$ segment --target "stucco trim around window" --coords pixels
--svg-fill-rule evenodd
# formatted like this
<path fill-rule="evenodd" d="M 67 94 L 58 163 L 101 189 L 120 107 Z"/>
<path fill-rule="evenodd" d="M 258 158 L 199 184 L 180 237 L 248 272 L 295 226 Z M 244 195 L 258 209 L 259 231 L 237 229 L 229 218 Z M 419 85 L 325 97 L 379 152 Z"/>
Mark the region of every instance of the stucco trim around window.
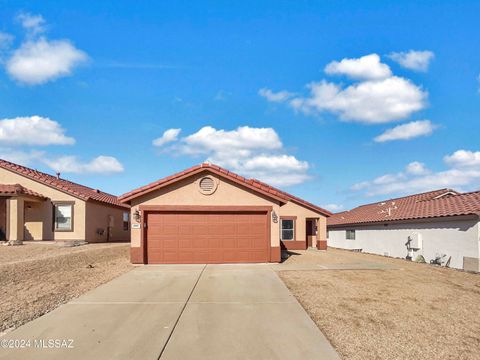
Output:
<path fill-rule="evenodd" d="M 52 230 L 55 232 L 73 232 L 74 230 L 75 205 L 75 201 L 52 201 Z M 70 214 L 71 219 L 69 228 L 61 229 L 63 228 L 57 228 L 56 213 L 56 208 L 59 206 L 70 206 L 71 211 Z"/>
<path fill-rule="evenodd" d="M 281 241 L 296 241 L 296 223 L 297 217 L 295 216 L 281 216 L 280 219 L 280 237 Z M 288 221 L 292 221 L 292 228 L 285 229 L 283 228 L 283 224 L 284 220 Z M 291 230 L 292 232 L 292 238 L 290 239 L 285 239 L 283 235 L 284 230 L 288 232 Z"/>

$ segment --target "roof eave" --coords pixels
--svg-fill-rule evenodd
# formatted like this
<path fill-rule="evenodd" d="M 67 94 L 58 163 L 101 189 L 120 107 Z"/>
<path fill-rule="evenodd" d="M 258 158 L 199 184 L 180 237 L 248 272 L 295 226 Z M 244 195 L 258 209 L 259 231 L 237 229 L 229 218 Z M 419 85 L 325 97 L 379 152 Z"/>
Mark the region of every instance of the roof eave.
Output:
<path fill-rule="evenodd" d="M 242 181 L 235 181 L 234 177 L 229 177 L 228 174 L 214 168 L 210 167 L 198 166 L 198 167 L 188 172 L 163 183 L 148 188 L 149 184 L 138 189 L 139 191 L 134 190 L 119 197 L 119 201 L 123 203 L 127 203 L 131 204 L 131 200 L 142 196 L 149 193 L 160 189 L 175 183 L 189 177 L 204 171 L 209 171 L 228 180 L 233 181 L 241 186 L 243 186 L 261 194 L 269 198 L 276 200 L 282 204 L 286 204 L 290 199 L 283 198 L 263 190 L 260 188 Z M 147 188 L 142 191 L 141 188 Z"/>
<path fill-rule="evenodd" d="M 480 212 L 470 212 L 468 213 L 453 214 L 445 215 L 428 216 L 420 217 L 414 217 L 398 219 L 389 219 L 369 221 L 355 222 L 336 224 L 330 224 L 329 225 L 327 221 L 327 227 L 340 227 L 347 226 L 364 225 L 384 223 L 397 222 L 403 222 L 417 220 L 421 220 L 423 219 L 428 220 L 442 218 L 474 215 L 480 218 Z"/>
<path fill-rule="evenodd" d="M 311 210 L 317 213 L 325 216 L 328 217 L 332 216 L 334 214 L 327 210 L 323 209 L 312 204 L 312 205 L 304 203 L 295 199 L 293 199 L 289 200 L 301 206 Z"/>

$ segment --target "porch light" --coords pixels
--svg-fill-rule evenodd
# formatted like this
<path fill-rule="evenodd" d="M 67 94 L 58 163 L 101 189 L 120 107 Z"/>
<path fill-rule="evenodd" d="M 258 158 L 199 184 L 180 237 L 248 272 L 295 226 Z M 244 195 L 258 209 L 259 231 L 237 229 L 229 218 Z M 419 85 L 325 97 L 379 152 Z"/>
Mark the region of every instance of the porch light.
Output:
<path fill-rule="evenodd" d="M 133 216 L 136 222 L 140 222 L 141 218 L 141 212 L 137 209 L 136 209 L 133 214 Z"/>
<path fill-rule="evenodd" d="M 278 216 L 274 210 L 272 212 L 272 221 L 275 223 L 279 222 L 278 221 Z"/>

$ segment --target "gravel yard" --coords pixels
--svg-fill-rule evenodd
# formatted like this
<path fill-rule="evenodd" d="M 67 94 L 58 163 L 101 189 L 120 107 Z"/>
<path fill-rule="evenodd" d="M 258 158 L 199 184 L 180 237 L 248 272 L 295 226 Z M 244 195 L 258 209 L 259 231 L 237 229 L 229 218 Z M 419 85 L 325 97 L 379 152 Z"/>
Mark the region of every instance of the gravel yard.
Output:
<path fill-rule="evenodd" d="M 364 359 L 480 359 L 480 275 L 401 260 L 334 249 L 330 249 L 326 252 L 306 251 L 296 251 L 299 255 L 290 257 L 285 263 L 298 264 L 304 263 L 315 264 L 389 263 L 397 268 L 390 270 L 326 270 L 304 271 L 280 271 L 279 275 L 343 358 L 351 360 Z"/>
<path fill-rule="evenodd" d="M 129 244 L 122 243 L 102 244 L 92 244 L 76 247 L 62 247 L 52 244 L 42 244 L 28 243 L 21 246 L 0 246 L 0 333 L 19 326 L 54 309 L 60 305 L 132 269 L 129 259 Z"/>

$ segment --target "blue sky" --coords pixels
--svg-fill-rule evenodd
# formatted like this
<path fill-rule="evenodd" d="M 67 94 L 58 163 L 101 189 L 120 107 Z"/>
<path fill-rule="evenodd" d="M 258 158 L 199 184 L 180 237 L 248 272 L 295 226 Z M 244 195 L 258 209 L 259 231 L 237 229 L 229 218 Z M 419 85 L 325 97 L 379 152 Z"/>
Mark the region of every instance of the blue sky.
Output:
<path fill-rule="evenodd" d="M 59 170 L 64 177 L 117 195 L 208 159 L 244 175 L 257 177 L 311 201 L 335 210 L 394 196 L 447 186 L 466 191 L 480 188 L 480 91 L 480 31 L 478 27 L 479 1 L 425 1 L 317 2 L 307 1 L 217 2 L 68 2 L 59 7 L 55 1 L 0 1 L 0 53 L 2 68 L 0 75 L 0 156 L 51 173 Z"/>

